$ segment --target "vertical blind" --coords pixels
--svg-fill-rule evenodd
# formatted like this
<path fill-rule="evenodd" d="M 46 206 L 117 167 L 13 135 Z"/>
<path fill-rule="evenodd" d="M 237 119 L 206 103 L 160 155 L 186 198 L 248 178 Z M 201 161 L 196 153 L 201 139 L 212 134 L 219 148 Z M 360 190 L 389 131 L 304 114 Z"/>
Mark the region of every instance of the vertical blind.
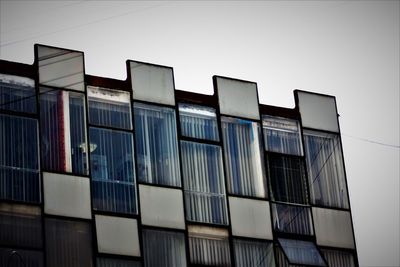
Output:
<path fill-rule="evenodd" d="M 262 117 L 263 121 L 263 128 L 265 144 L 265 150 L 267 151 L 280 153 L 285 154 L 297 155 L 301 156 L 302 154 L 301 142 L 300 133 L 300 127 L 298 121 L 282 118 L 265 115 Z"/>
<path fill-rule="evenodd" d="M 266 193 L 265 176 L 263 154 L 261 144 L 261 137 L 260 128 L 258 123 L 246 120 L 225 117 L 221 117 L 223 137 L 225 163 L 227 176 L 228 186 L 230 193 L 239 195 L 259 197 L 266 197 Z"/>
<path fill-rule="evenodd" d="M 91 161 L 93 207 L 98 210 L 133 214 L 137 213 L 134 163 L 133 150 L 133 138 L 132 133 L 113 130 L 90 127 L 90 145 L 91 153 L 90 157 Z"/>
<path fill-rule="evenodd" d="M 139 180 L 145 182 L 164 185 L 177 186 L 181 185 L 177 136 L 175 110 L 172 108 L 163 107 L 138 103 L 134 103 L 135 137 Z"/>
<path fill-rule="evenodd" d="M 273 245 L 272 242 L 249 241 L 245 240 L 235 239 L 233 240 L 235 259 L 235 267 L 268 267 L 275 266 Z"/>
<path fill-rule="evenodd" d="M 40 185 L 39 170 L 38 147 L 38 124 L 35 119 L 25 118 L 14 116 L 0 115 L 0 198 L 3 199 L 15 200 L 27 202 L 40 202 Z"/>
<path fill-rule="evenodd" d="M 214 108 L 195 105 L 190 104 L 180 103 L 179 106 L 179 116 L 180 120 L 181 134 L 184 136 L 195 138 L 215 141 L 219 141 L 218 128 L 216 113 Z"/>
<path fill-rule="evenodd" d="M 305 145 L 305 152 L 306 156 L 309 179 L 311 199 L 314 204 L 331 207 L 342 208 L 348 209 L 349 207 L 342 154 L 341 149 L 340 139 L 338 135 L 331 134 L 313 131 L 304 131 Z"/>
<path fill-rule="evenodd" d="M 88 174 L 87 163 L 87 150 L 86 133 L 85 110 L 84 96 L 83 94 L 51 89 L 42 89 L 40 97 L 40 111 L 41 149 L 43 169 L 51 171 L 71 172 L 75 174 Z"/>
<path fill-rule="evenodd" d="M 45 220 L 46 246 L 46 267 L 81 267 L 83 266 L 88 267 L 92 266 L 92 239 L 90 223 L 74 221 L 68 221 L 59 219 L 47 218 Z"/>
<path fill-rule="evenodd" d="M 309 206 L 292 205 L 273 203 L 272 206 L 272 213 L 273 217 L 274 229 L 279 232 L 290 233 L 304 235 L 313 235 L 313 229 L 311 217 L 311 212 Z"/>
<path fill-rule="evenodd" d="M 279 238 L 278 241 L 283 250 L 284 253 L 288 259 L 290 264 L 300 264 L 316 266 L 326 266 L 326 265 L 322 257 L 314 243 L 308 241 L 288 239 Z"/>
<path fill-rule="evenodd" d="M 322 249 L 322 252 L 327 262 L 330 267 L 342 267 L 344 266 L 349 267 L 355 267 L 355 264 L 353 254 L 349 252 L 337 250 L 326 249 Z"/>
<path fill-rule="evenodd" d="M 157 266 L 170 267 L 177 267 L 175 266 L 186 267 L 186 262 L 185 238 L 183 233 L 168 231 L 142 229 L 143 236 L 144 264 L 145 267 L 153 267 Z"/>
<path fill-rule="evenodd" d="M 44 267 L 43 257 L 43 253 L 40 251 L 35 251 L 19 249 L 0 248 L 0 266 L 5 267 Z"/>
<path fill-rule="evenodd" d="M 181 141 L 182 164 L 186 205 L 186 211 L 187 219 L 191 221 L 219 224 L 228 224 L 226 203 L 224 177 L 222 163 L 222 155 L 221 148 L 218 146 L 185 141 Z"/>
<path fill-rule="evenodd" d="M 0 74 L 0 109 L 10 110 L 19 112 L 36 113 L 36 94 L 34 86 L 34 80 L 22 77 L 10 75 Z"/>

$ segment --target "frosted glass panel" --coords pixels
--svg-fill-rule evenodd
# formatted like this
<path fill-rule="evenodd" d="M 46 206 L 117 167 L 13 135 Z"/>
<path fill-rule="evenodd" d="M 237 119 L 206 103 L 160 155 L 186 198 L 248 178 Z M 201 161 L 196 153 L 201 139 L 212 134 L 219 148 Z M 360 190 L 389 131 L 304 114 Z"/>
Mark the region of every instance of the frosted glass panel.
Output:
<path fill-rule="evenodd" d="M 235 266 L 240 267 L 268 267 L 275 266 L 274 257 L 274 251 L 272 242 L 265 242 L 242 240 L 238 239 L 234 239 L 233 241 L 235 257 Z"/>
<path fill-rule="evenodd" d="M 33 79 L 18 76 L 2 74 L 0 72 L 0 109 L 10 110 L 14 111 L 32 113 L 36 113 L 36 93 L 34 81 Z"/>
<path fill-rule="evenodd" d="M 37 50 L 39 73 L 39 84 L 76 90 L 80 91 L 84 91 L 84 61 L 82 52 L 76 52 L 64 49 L 54 48 L 38 45 Z"/>
<path fill-rule="evenodd" d="M 257 84 L 250 82 L 240 81 L 228 78 L 216 77 L 216 79 L 218 90 L 219 105 L 221 114 L 242 117 L 252 119 L 259 120 L 259 106 L 257 92 Z"/>
<path fill-rule="evenodd" d="M 171 105 L 175 105 L 174 86 L 173 75 L 173 71 L 171 67 L 158 66 L 137 62 L 130 61 L 130 66 L 131 78 L 133 93 L 133 98 L 136 100 L 141 100 L 145 101 L 158 103 Z"/>

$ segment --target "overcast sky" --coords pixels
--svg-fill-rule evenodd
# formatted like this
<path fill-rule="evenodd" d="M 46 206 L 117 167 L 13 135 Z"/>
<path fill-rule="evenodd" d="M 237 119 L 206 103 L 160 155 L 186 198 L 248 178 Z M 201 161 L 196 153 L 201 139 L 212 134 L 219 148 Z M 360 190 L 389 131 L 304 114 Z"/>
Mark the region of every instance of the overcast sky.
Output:
<path fill-rule="evenodd" d="M 222 75 L 258 82 L 260 103 L 294 108 L 293 90 L 297 88 L 336 96 L 338 106 L 351 204 L 360 264 L 364 266 L 400 266 L 399 201 L 399 163 L 400 159 L 399 114 L 399 57 L 400 8 L 399 1 L 288 1 L 223 2 L 167 1 L 151 2 L 129 1 L 0 1 L 0 59 L 32 64 L 34 55 L 33 44 L 40 43 L 85 51 L 86 74 L 126 79 L 126 59 L 135 59 L 174 67 L 176 89 L 213 94 L 211 75 Z"/>

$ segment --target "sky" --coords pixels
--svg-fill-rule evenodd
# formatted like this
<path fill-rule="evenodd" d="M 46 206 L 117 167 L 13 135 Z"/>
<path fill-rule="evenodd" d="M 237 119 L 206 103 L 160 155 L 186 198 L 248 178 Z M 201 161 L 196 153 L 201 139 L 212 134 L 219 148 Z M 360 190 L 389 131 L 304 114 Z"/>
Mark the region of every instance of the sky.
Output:
<path fill-rule="evenodd" d="M 0 59 L 32 64 L 34 59 L 33 44 L 38 43 L 79 50 L 85 53 L 86 74 L 122 79 L 126 78 L 126 59 L 132 59 L 174 67 L 176 89 L 208 94 L 213 94 L 212 75 L 222 75 L 257 82 L 260 102 L 264 104 L 294 108 L 293 89 L 299 89 L 334 95 L 337 99 L 348 184 L 360 266 L 400 266 L 400 224 L 399 184 L 400 140 L 399 78 L 400 68 L 400 1 L 394 1 L 220 1 L 56 1 L 0 1 Z"/>

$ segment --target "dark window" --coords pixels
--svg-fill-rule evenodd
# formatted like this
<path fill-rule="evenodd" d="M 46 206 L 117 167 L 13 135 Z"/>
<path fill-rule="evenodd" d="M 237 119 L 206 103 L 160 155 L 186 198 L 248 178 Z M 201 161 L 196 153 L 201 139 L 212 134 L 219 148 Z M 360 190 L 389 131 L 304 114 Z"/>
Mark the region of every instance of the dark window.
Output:
<path fill-rule="evenodd" d="M 330 267 L 344 267 L 342 266 L 351 267 L 355 267 L 354 257 L 352 253 L 350 252 L 338 250 L 326 249 L 321 249 L 322 252 L 327 262 Z"/>
<path fill-rule="evenodd" d="M 312 235 L 313 231 L 310 207 L 306 206 L 298 205 L 290 205 L 284 204 L 272 203 L 272 210 L 274 230 L 279 232 L 290 233 L 305 235 Z"/>
<path fill-rule="evenodd" d="M 137 261 L 127 260 L 123 259 L 111 258 L 97 258 L 97 267 L 140 267 L 142 266 L 141 262 Z"/>
<path fill-rule="evenodd" d="M 10 75 L 0 74 L 0 109 L 2 109 L 20 112 L 32 113 L 36 113 L 36 96 L 34 84 L 33 80 L 28 78 Z"/>
<path fill-rule="evenodd" d="M 40 251 L 34 251 L 19 249 L 4 248 L 0 248 L 0 266 L 5 267 L 44 267 L 43 260 L 43 253 Z"/>
<path fill-rule="evenodd" d="M 266 267 L 275 266 L 273 245 L 272 242 L 264 241 L 250 241 L 246 240 L 234 239 L 233 243 L 234 247 L 235 259 L 235 266 L 242 267 Z"/>
<path fill-rule="evenodd" d="M 281 247 L 283 252 L 288 260 L 288 264 L 304 265 L 315 266 L 327 266 L 323 258 L 317 248 L 313 242 L 298 240 L 289 239 L 285 239 L 279 238 L 278 241 Z"/>

